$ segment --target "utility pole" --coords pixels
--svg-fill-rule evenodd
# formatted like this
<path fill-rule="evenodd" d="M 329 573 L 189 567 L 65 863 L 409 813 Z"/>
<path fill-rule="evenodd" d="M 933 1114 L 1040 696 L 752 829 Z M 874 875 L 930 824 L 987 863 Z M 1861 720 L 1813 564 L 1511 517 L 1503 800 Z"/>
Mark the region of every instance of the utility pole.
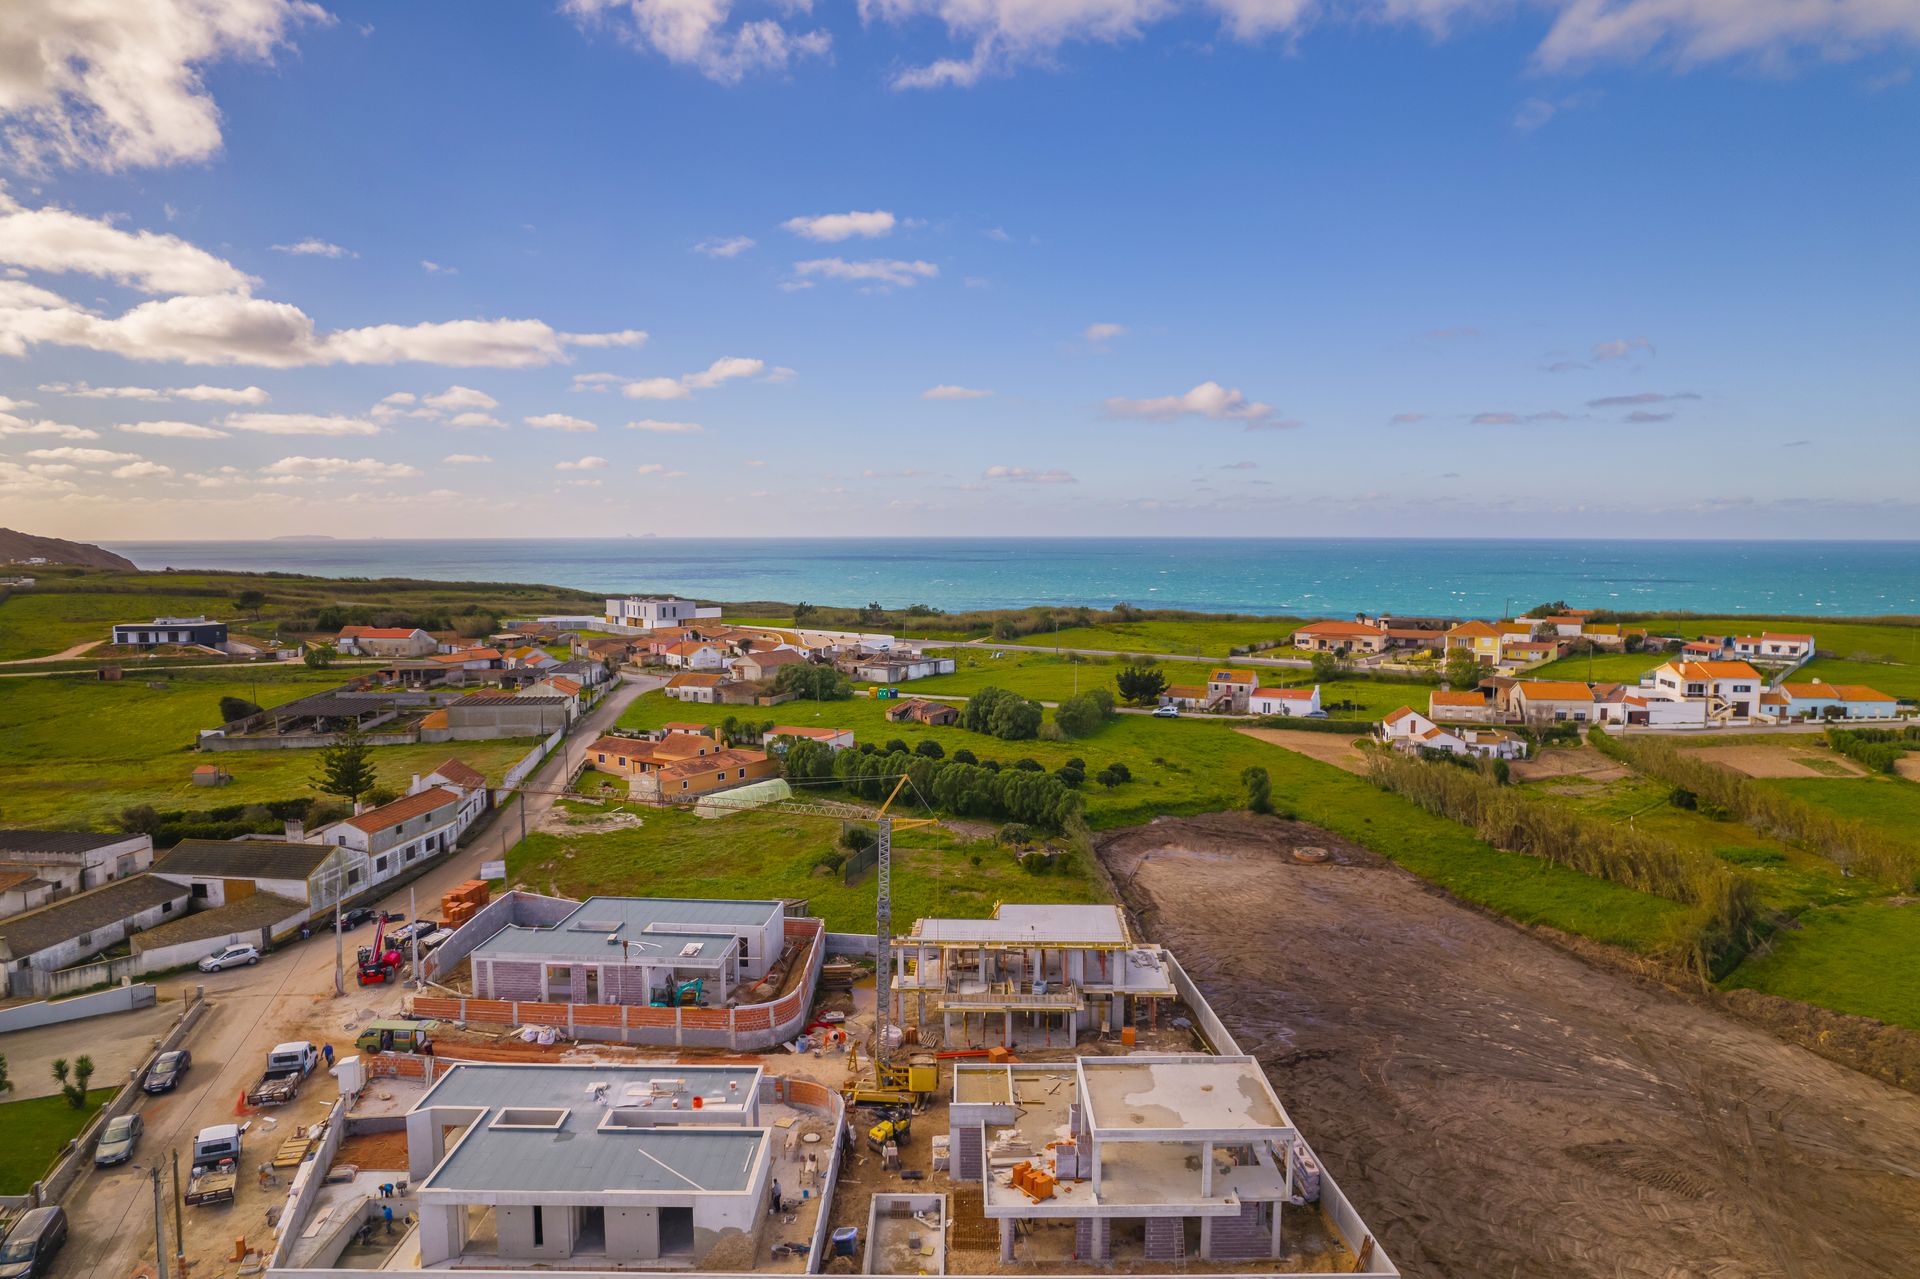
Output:
<path fill-rule="evenodd" d="M 149 1169 L 153 1200 L 156 1279 L 168 1279 L 167 1252 L 165 1237 L 165 1214 L 161 1198 L 160 1167 L 156 1162 Z"/>
<path fill-rule="evenodd" d="M 409 948 L 411 955 L 412 976 L 411 987 L 417 990 L 420 984 L 420 948 L 421 936 L 418 930 L 418 920 L 416 888 L 409 886 L 409 918 L 414 928 Z"/>
<path fill-rule="evenodd" d="M 343 884 L 335 883 L 335 903 L 334 928 L 336 939 L 335 974 L 335 997 L 341 997 L 345 995 L 344 974 L 344 934 L 342 902 L 344 897 Z"/>
<path fill-rule="evenodd" d="M 175 1257 L 177 1279 L 185 1279 L 187 1270 L 184 1246 L 183 1201 L 178 1172 L 179 1153 L 176 1148 L 172 1153 L 172 1191 L 175 1225 L 174 1231 L 176 1248 Z"/>

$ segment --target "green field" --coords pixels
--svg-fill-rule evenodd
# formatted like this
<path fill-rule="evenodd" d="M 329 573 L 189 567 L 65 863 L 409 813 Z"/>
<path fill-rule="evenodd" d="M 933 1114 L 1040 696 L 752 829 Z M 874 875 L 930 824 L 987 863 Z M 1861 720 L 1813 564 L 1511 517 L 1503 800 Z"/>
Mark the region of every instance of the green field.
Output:
<path fill-rule="evenodd" d="M 84 641 L 109 640 L 113 623 L 150 620 L 161 615 L 206 615 L 220 618 L 231 614 L 233 600 L 224 594 L 116 594 L 102 593 L 64 594 L 21 589 L 0 602 L 0 662 L 59 653 Z"/>
<path fill-rule="evenodd" d="M 1792 682 L 1807 682 L 1817 679 L 1830 683 L 1866 685 L 1896 698 L 1920 699 L 1920 665 L 1852 661 L 1818 658 L 1793 673 Z"/>
<path fill-rule="evenodd" d="M 76 1110 L 59 1094 L 0 1104 L 0 1131 L 7 1138 L 0 1142 L 0 1195 L 22 1195 L 48 1173 L 68 1141 L 75 1138 L 91 1117 L 111 1100 L 118 1088 L 93 1088 L 88 1091 L 86 1108 Z"/>
<path fill-rule="evenodd" d="M 956 659 L 955 674 L 931 677 L 899 686 L 903 696 L 930 695 L 967 696 L 986 686 L 1000 687 L 1039 701 L 1051 702 L 1098 687 L 1115 692 L 1114 677 L 1127 664 L 1125 659 L 978 649 L 948 649 L 941 654 Z M 1214 666 L 1163 662 L 1155 667 L 1173 684 L 1205 684 Z"/>
<path fill-rule="evenodd" d="M 1831 622 L 1815 618 L 1782 618 L 1736 617 L 1730 618 L 1670 620 L 1661 618 L 1639 623 L 1655 634 L 1677 634 L 1691 639 L 1704 634 L 1752 635 L 1765 631 L 1813 634 L 1817 652 L 1834 654 L 1837 658 L 1893 661 L 1920 666 L 1920 626 L 1890 622 Z"/>
<path fill-rule="evenodd" d="M 166 809 L 198 809 L 311 795 L 317 752 L 309 750 L 199 754 L 190 750 L 198 730 L 219 725 L 218 699 L 229 694 L 269 707 L 338 685 L 339 674 L 271 666 L 258 671 L 175 671 L 159 690 L 134 677 L 111 683 L 68 677 L 0 680 L 0 825 L 106 830 L 123 808 L 143 803 Z M 410 776 L 455 755 L 496 779 L 531 748 L 531 738 L 373 748 L 380 785 L 403 789 Z M 230 769 L 235 781 L 221 788 L 198 788 L 190 783 L 191 768 L 203 762 L 219 762 Z"/>
<path fill-rule="evenodd" d="M 1285 640 L 1301 622 L 1290 617 L 1267 620 L 1162 619 L 1112 623 L 1081 627 L 1062 627 L 1057 634 L 1050 631 L 1008 641 L 1022 646 L 1100 649 L 1109 651 L 1189 655 L 1209 658 L 1226 657 L 1231 648 Z M 1291 655 L 1285 651 L 1273 655 Z"/>
<path fill-rule="evenodd" d="M 1896 776 L 1875 775 L 1862 777 L 1766 779 L 1765 784 L 1827 809 L 1841 816 L 1860 819 L 1883 826 L 1910 842 L 1920 842 L 1920 783 Z"/>
<path fill-rule="evenodd" d="M 1723 986 L 1747 988 L 1920 1030 L 1920 984 L 1912 980 L 1914 957 L 1920 954 L 1920 904 L 1875 903 L 1810 911 L 1799 918 L 1797 927 L 1776 934 L 1767 954 L 1750 958 L 1723 982 Z"/>
<path fill-rule="evenodd" d="M 1636 684 L 1642 674 L 1655 668 L 1667 659 L 1665 655 L 1645 653 L 1597 653 L 1590 656 L 1580 655 L 1565 657 L 1525 672 L 1522 679 L 1569 680 L 1586 682 Z"/>
<path fill-rule="evenodd" d="M 1225 725 L 1189 719 L 1166 721 L 1144 716 L 1119 716 L 1090 738 L 1071 742 L 1006 742 L 958 729 L 888 724 L 883 717 L 887 703 L 858 698 L 830 703 L 797 702 L 752 714 L 790 724 L 852 728 L 861 742 L 938 740 L 948 754 L 962 747 L 1007 763 L 1028 756 L 1051 770 L 1076 755 L 1087 762 L 1090 775 L 1116 760 L 1127 765 L 1135 779 L 1110 790 L 1091 783 L 1085 788 L 1088 824 L 1101 830 L 1141 824 L 1161 815 L 1192 814 L 1237 807 L 1245 801 L 1239 771 L 1255 763 L 1269 769 L 1276 806 L 1375 850 L 1462 897 L 1522 921 L 1544 923 L 1588 937 L 1641 950 L 1651 949 L 1679 906 L 1521 854 L 1495 851 L 1463 830 L 1328 764 L 1249 738 Z M 633 702 L 620 720 L 628 728 L 653 728 L 668 720 L 716 722 L 745 708 L 677 703 L 652 693 Z"/>
<path fill-rule="evenodd" d="M 877 884 L 871 872 L 847 887 L 838 871 L 816 868 L 816 858 L 834 849 L 842 827 L 837 820 L 780 813 L 744 812 L 708 820 L 685 810 L 639 809 L 643 826 L 600 834 L 533 834 L 508 856 L 510 879 L 576 899 L 596 892 L 733 898 L 802 897 L 831 930 L 872 932 Z M 1101 886 L 1075 858 L 1065 857 L 1051 874 L 1025 873 L 1009 850 L 985 840 L 967 841 L 935 827 L 902 831 L 894 841 L 894 919 L 902 925 L 921 917 L 985 917 L 999 901 L 1084 903 L 1104 900 Z M 568 805 L 588 817 L 602 810 L 592 805 Z"/>

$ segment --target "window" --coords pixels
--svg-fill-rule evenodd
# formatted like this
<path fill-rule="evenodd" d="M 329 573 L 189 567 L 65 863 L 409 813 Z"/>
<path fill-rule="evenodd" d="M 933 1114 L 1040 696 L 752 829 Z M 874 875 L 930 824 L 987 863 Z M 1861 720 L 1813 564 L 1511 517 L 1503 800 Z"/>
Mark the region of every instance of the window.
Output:
<path fill-rule="evenodd" d="M 533 1245 L 537 1247 L 544 1246 L 544 1233 L 543 1210 L 540 1205 L 534 1205 L 531 1209 Z"/>
<path fill-rule="evenodd" d="M 373 867 L 376 874 L 385 874 L 388 866 L 388 858 L 383 856 L 375 860 Z"/>
<path fill-rule="evenodd" d="M 92 937 L 91 932 L 82 932 L 77 939 L 78 945 L 84 947 L 90 944 Z"/>
<path fill-rule="evenodd" d="M 206 900 L 209 896 L 209 884 L 197 882 L 191 885 L 191 896 L 196 899 Z"/>

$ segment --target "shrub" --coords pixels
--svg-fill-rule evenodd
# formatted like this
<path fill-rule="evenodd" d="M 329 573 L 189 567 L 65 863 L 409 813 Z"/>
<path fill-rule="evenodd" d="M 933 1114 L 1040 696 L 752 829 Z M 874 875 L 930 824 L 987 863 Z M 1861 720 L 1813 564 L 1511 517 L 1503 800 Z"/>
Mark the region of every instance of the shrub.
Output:
<path fill-rule="evenodd" d="M 1268 814 L 1272 812 L 1271 783 L 1267 770 L 1259 766 L 1250 766 L 1241 772 L 1241 781 L 1247 792 L 1247 809 L 1258 814 Z"/>
<path fill-rule="evenodd" d="M 959 722 L 961 727 L 970 731 L 989 734 L 1004 740 L 1024 740 L 1036 737 L 1042 720 L 1042 709 L 1038 703 L 1005 690 L 989 686 L 970 697 L 963 708 Z"/>
<path fill-rule="evenodd" d="M 997 842 L 1004 846 L 1018 847 L 1034 842 L 1034 832 L 1027 825 L 1016 823 L 1007 823 L 998 830 L 995 837 Z"/>
<path fill-rule="evenodd" d="M 888 740 L 882 749 L 887 753 L 908 753 L 910 749 L 908 745 L 903 739 L 896 738 Z"/>
<path fill-rule="evenodd" d="M 1022 757 L 1014 762 L 1012 767 L 1017 770 L 1029 772 L 1044 772 L 1044 768 L 1039 762 L 1029 757 Z"/>
<path fill-rule="evenodd" d="M 865 826 L 850 824 L 843 829 L 838 843 L 849 853 L 862 853 L 877 844 L 877 834 Z"/>
<path fill-rule="evenodd" d="M 914 748 L 914 753 L 925 758 L 937 760 L 942 759 L 945 754 L 944 749 L 937 740 L 927 738 L 918 742 Z"/>
<path fill-rule="evenodd" d="M 837 849 L 829 848 L 818 853 L 813 862 L 814 867 L 836 872 L 842 868 L 847 859 L 847 854 Z"/>
<path fill-rule="evenodd" d="M 1103 689 L 1094 689 L 1065 699 L 1055 708 L 1054 721 L 1064 735 L 1075 738 L 1088 736 L 1099 729 L 1113 714 L 1114 703 L 1112 695 Z"/>
<path fill-rule="evenodd" d="M 219 702 L 219 711 L 222 723 L 227 724 L 261 713 L 261 708 L 251 701 L 235 696 L 223 696 Z"/>
<path fill-rule="evenodd" d="M 979 762 L 974 753 L 968 749 L 963 747 L 954 751 L 951 757 L 953 763 L 973 765 Z"/>

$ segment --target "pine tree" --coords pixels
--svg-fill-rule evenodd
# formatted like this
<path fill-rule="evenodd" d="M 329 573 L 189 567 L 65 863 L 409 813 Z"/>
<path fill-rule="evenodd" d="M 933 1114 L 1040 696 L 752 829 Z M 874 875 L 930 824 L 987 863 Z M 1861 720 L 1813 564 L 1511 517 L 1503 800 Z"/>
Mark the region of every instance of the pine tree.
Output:
<path fill-rule="evenodd" d="M 342 797 L 353 803 L 373 788 L 375 781 L 374 770 L 363 735 L 356 725 L 338 734 L 320 753 L 321 772 L 315 786 L 324 793 Z"/>

